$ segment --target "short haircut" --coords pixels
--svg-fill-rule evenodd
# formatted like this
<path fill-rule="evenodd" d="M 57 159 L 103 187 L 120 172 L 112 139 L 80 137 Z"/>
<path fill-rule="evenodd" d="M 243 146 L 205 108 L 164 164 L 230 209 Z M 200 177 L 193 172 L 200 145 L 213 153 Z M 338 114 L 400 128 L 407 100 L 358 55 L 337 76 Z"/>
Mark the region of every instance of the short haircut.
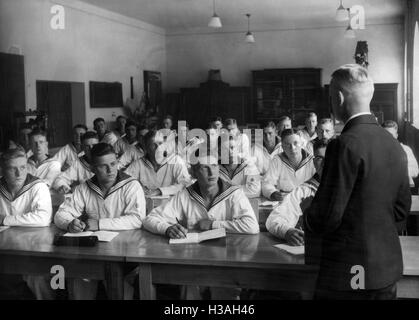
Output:
<path fill-rule="evenodd" d="M 225 126 L 232 125 L 237 125 L 237 123 L 236 119 L 232 118 L 229 118 L 225 120 Z"/>
<path fill-rule="evenodd" d="M 338 89 L 344 92 L 352 92 L 353 87 L 360 86 L 369 85 L 373 88 L 373 82 L 368 73 L 367 69 L 357 64 L 347 64 L 338 68 L 337 70 L 333 72 L 332 76 L 332 82 L 336 85 Z"/>
<path fill-rule="evenodd" d="M 298 135 L 297 131 L 291 128 L 289 129 L 284 129 L 281 133 L 281 140 L 282 140 L 289 136 L 294 135 Z"/>
<path fill-rule="evenodd" d="M 91 150 L 91 159 L 93 160 L 98 157 L 104 156 L 110 154 L 115 154 L 115 152 L 114 148 L 110 145 L 102 142 L 103 143 L 99 143 L 93 146 Z"/>
<path fill-rule="evenodd" d="M 94 126 L 99 122 L 104 122 L 105 124 L 105 120 L 102 118 L 101 117 L 94 119 L 93 123 L 94 125 Z"/>
<path fill-rule="evenodd" d="M 138 128 L 138 126 L 136 122 L 132 120 L 128 120 L 126 123 L 125 127 L 126 125 L 126 129 L 127 128 L 131 126 L 133 126 L 137 128 Z"/>
<path fill-rule="evenodd" d="M 26 159 L 27 158 L 26 155 L 25 151 L 22 147 L 18 147 L 13 149 L 8 149 L 3 152 L 0 156 L 0 166 L 4 167 L 4 166 L 8 161 L 22 157 Z"/>
<path fill-rule="evenodd" d="M 214 122 L 213 120 L 212 122 L 210 122 L 207 129 L 217 129 L 217 127 Z"/>
<path fill-rule="evenodd" d="M 173 117 L 171 115 L 167 115 L 165 116 L 164 116 L 162 120 L 164 121 L 166 119 L 170 119 L 173 123 Z"/>
<path fill-rule="evenodd" d="M 45 137 L 46 139 L 47 137 L 47 133 L 44 131 L 38 128 L 34 129 L 29 135 L 29 138 L 33 138 L 32 137 L 40 135 Z"/>
<path fill-rule="evenodd" d="M 274 128 L 276 131 L 276 126 L 274 122 L 272 121 L 268 121 L 264 123 L 263 128 Z"/>
<path fill-rule="evenodd" d="M 291 118 L 288 116 L 283 116 L 279 118 L 278 123 L 285 121 L 291 121 Z"/>
<path fill-rule="evenodd" d="M 330 118 L 322 118 L 319 122 L 320 125 L 330 123 L 334 126 L 333 120 Z"/>
<path fill-rule="evenodd" d="M 212 118 L 211 117 L 211 122 L 213 122 L 220 121 L 222 124 L 222 118 L 217 116 Z"/>
<path fill-rule="evenodd" d="M 318 139 L 314 142 L 313 146 L 313 150 L 315 151 L 322 148 L 326 148 L 328 144 L 328 140 L 324 139 Z"/>
<path fill-rule="evenodd" d="M 125 116 L 121 115 L 119 115 L 116 119 L 117 121 L 122 118 L 127 119 Z"/>
<path fill-rule="evenodd" d="M 84 141 L 88 139 L 95 139 L 99 140 L 98 134 L 96 132 L 92 131 L 87 131 L 86 133 L 81 136 L 81 141 Z"/>
<path fill-rule="evenodd" d="M 74 131 L 76 129 L 80 129 L 78 128 L 83 129 L 86 131 L 88 130 L 87 126 L 83 124 L 77 124 L 73 127 Z"/>
<path fill-rule="evenodd" d="M 314 117 L 318 118 L 317 117 L 316 113 L 312 112 L 311 112 L 309 113 L 308 114 L 308 115 L 306 119 L 310 119 L 310 118 Z"/>
<path fill-rule="evenodd" d="M 398 125 L 395 121 L 391 120 L 386 120 L 382 125 L 383 128 L 394 128 L 397 132 L 398 130 Z"/>

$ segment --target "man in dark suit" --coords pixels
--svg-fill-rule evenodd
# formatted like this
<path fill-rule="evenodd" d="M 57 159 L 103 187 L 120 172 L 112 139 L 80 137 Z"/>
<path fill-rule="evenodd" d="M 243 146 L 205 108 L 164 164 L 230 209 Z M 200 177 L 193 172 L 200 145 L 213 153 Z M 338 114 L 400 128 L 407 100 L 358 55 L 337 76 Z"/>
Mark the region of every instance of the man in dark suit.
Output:
<path fill-rule="evenodd" d="M 329 142 L 320 186 L 310 207 L 305 213 L 304 218 L 306 231 L 321 239 L 320 267 L 316 293 L 316 299 L 394 299 L 396 295 L 396 283 L 402 275 L 403 264 L 400 244 L 397 231 L 396 222 L 406 219 L 411 203 L 406 156 L 400 145 L 391 135 L 378 125 L 369 107 L 374 91 L 373 81 L 369 78 L 367 70 L 358 65 L 344 65 L 333 73 L 330 88 L 334 116 L 345 123 L 342 134 Z"/>

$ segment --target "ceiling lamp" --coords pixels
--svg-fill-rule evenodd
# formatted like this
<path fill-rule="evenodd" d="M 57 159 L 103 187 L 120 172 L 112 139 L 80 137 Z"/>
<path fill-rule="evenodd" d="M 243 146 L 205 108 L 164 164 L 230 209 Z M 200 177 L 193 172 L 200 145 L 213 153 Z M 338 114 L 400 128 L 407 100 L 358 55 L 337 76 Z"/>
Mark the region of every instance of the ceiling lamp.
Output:
<path fill-rule="evenodd" d="M 352 29 L 350 19 L 348 25 L 348 26 L 346 30 L 345 29 L 344 37 L 347 38 L 354 38 L 356 37 L 355 33 L 356 32 Z M 350 17 L 350 9 L 347 9 L 348 13 L 347 12 L 348 20 Z"/>
<path fill-rule="evenodd" d="M 250 43 L 254 43 L 255 41 L 255 39 L 252 33 L 251 31 L 250 33 L 250 16 L 251 16 L 250 14 L 246 14 L 248 21 L 248 30 L 246 34 L 245 41 L 245 42 Z"/>
<path fill-rule="evenodd" d="M 346 11 L 347 9 L 343 7 L 342 2 L 342 0 L 340 2 L 340 6 L 337 8 L 336 13 L 335 20 L 338 21 L 347 21 L 349 19 Z"/>
<path fill-rule="evenodd" d="M 220 17 L 216 14 L 215 9 L 215 0 L 213 0 L 213 15 L 210 20 L 208 24 L 208 27 L 217 28 L 221 28 L 222 26 L 222 25 Z"/>

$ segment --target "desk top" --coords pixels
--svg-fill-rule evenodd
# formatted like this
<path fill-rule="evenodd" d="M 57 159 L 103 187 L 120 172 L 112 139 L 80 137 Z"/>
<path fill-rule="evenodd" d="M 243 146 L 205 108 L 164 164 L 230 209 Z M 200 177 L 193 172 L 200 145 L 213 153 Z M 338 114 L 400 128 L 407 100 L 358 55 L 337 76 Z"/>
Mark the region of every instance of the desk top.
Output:
<path fill-rule="evenodd" d="M 100 242 L 96 247 L 57 247 L 52 244 L 55 233 L 63 232 L 53 225 L 49 227 L 39 228 L 12 227 L 0 233 L 0 255 L 4 254 L 71 259 L 83 259 L 128 262 L 135 262 L 177 264 L 211 265 L 216 266 L 233 266 L 252 267 L 315 270 L 315 266 L 304 265 L 304 256 L 294 256 L 272 246 L 281 242 L 265 231 L 255 235 L 244 235 L 228 234 L 226 238 L 211 240 L 197 244 L 184 244 L 170 245 L 167 237 L 153 234 L 145 230 L 122 231 L 110 242 Z M 404 275 L 419 275 L 419 237 L 407 236 L 400 238 L 402 248 L 404 264 Z"/>
<path fill-rule="evenodd" d="M 132 242 L 132 236 L 137 231 L 126 231 L 122 232 L 109 243 L 100 242 L 94 247 L 53 246 L 54 235 L 58 233 L 65 233 L 53 225 L 49 227 L 34 228 L 28 227 L 12 227 L 0 232 L 0 255 L 5 254 L 19 255 L 41 257 L 49 257 L 69 259 L 84 259 L 114 261 L 125 261 L 128 244 Z"/>

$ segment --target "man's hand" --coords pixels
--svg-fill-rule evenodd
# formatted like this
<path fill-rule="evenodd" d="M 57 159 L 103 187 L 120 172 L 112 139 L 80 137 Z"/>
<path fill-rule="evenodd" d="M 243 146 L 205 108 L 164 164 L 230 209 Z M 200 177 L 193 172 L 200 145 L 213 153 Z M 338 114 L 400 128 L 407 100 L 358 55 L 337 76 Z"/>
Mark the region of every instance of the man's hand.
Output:
<path fill-rule="evenodd" d="M 212 226 L 213 220 L 205 219 L 201 219 L 196 225 L 196 229 L 204 231 L 213 229 L 212 228 Z"/>
<path fill-rule="evenodd" d="M 151 189 L 148 189 L 145 191 L 145 195 L 152 197 L 153 196 L 161 196 L 162 194 L 160 189 L 156 189 L 152 190 Z"/>
<path fill-rule="evenodd" d="M 297 246 L 304 245 L 304 231 L 299 229 L 291 228 L 286 232 L 285 237 L 287 243 L 293 246 Z"/>
<path fill-rule="evenodd" d="M 271 200 L 276 201 L 282 201 L 284 196 L 283 195 L 281 192 L 277 191 L 275 191 L 275 192 L 271 194 Z"/>
<path fill-rule="evenodd" d="M 86 222 L 87 228 L 86 226 L 86 231 L 95 231 L 99 230 L 99 220 L 93 219 L 88 219 Z"/>
<path fill-rule="evenodd" d="M 82 221 L 78 219 L 74 219 L 68 226 L 68 231 L 71 233 L 76 233 L 83 232 L 86 227 L 86 224 Z"/>
<path fill-rule="evenodd" d="M 178 223 L 167 228 L 165 234 L 166 232 L 166 236 L 173 239 L 178 239 L 185 238 L 187 234 L 188 230 Z"/>
<path fill-rule="evenodd" d="M 57 191 L 61 194 L 66 194 L 70 192 L 71 191 L 71 187 L 70 187 L 67 185 L 63 185 L 59 187 Z"/>

